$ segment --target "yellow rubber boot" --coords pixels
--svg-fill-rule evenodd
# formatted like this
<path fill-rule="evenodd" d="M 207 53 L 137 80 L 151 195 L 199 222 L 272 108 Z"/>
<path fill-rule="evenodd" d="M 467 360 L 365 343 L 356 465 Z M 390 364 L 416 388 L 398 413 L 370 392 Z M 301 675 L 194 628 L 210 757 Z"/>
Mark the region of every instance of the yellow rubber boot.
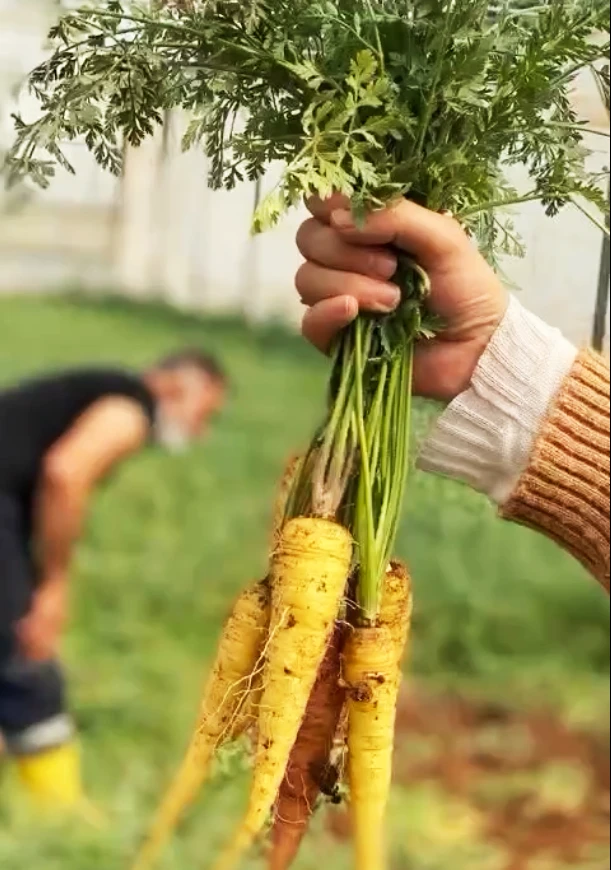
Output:
<path fill-rule="evenodd" d="M 30 800 L 40 809 L 56 812 L 62 812 L 81 809 L 84 799 L 81 771 L 80 753 L 77 744 L 70 743 L 35 755 L 15 757 L 15 762 L 20 780 Z"/>
<path fill-rule="evenodd" d="M 85 823 L 100 830 L 107 828 L 107 818 L 85 797 L 82 779 L 80 751 L 76 743 L 70 743 L 54 749 L 30 756 L 16 756 L 15 761 L 18 775 L 27 797 L 32 805 L 41 812 L 56 816 L 70 815 L 81 818 Z"/>

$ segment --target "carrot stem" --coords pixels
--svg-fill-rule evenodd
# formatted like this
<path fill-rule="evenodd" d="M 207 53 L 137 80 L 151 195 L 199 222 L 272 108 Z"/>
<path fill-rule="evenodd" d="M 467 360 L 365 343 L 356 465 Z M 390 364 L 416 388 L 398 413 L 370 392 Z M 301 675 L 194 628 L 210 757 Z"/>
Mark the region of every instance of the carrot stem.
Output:
<path fill-rule="evenodd" d="M 355 347 L 356 367 L 359 373 L 356 382 L 355 420 L 361 454 L 360 472 L 361 476 L 357 502 L 357 527 L 359 531 L 358 540 L 361 550 L 361 561 L 366 567 L 361 576 L 360 593 L 360 603 L 366 619 L 376 620 L 378 605 L 378 590 L 375 572 L 371 572 L 373 555 L 375 548 L 375 525 L 373 507 L 372 482 L 369 461 L 369 444 L 365 424 L 365 407 L 362 375 L 365 365 L 363 350 L 363 335 L 364 321 L 361 317 L 357 322 Z"/>
<path fill-rule="evenodd" d="M 285 522 L 300 515 L 335 517 L 351 530 L 356 542 L 358 567 L 357 600 L 360 610 L 358 623 L 375 625 L 379 613 L 382 584 L 398 530 L 410 461 L 410 433 L 412 413 L 412 390 L 415 342 L 420 332 L 424 300 L 430 289 L 428 277 L 419 266 L 405 257 L 395 279 L 402 287 L 404 302 L 396 314 L 381 318 L 362 315 L 341 335 L 335 356 L 326 424 L 318 432 L 295 486 L 294 495 L 289 499 Z"/>

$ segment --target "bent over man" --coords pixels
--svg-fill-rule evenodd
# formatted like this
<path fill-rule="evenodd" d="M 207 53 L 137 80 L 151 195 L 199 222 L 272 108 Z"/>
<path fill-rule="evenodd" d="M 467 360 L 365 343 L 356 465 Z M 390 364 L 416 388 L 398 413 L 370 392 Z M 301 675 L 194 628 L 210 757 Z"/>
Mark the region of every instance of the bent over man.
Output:
<path fill-rule="evenodd" d="M 66 620 L 68 579 L 74 548 L 81 534 L 90 501 L 97 486 L 117 465 L 155 441 L 176 452 L 202 433 L 226 399 L 226 379 L 216 360 L 198 351 L 183 351 L 165 359 L 142 375 L 118 369 L 75 370 L 31 381 L 0 393 L 0 732 L 30 796 L 45 804 L 75 806 L 81 801 L 81 779 L 73 723 L 66 707 L 64 680 L 58 660 L 58 646 Z"/>

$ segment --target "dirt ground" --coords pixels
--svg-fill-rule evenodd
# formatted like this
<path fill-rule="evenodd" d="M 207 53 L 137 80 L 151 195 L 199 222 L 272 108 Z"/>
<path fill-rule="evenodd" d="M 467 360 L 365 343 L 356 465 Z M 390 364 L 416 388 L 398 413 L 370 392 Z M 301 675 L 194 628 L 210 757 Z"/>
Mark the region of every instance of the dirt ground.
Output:
<path fill-rule="evenodd" d="M 397 722 L 396 784 L 412 788 L 420 783 L 433 783 L 478 814 L 485 839 L 507 853 L 506 870 L 534 870 L 540 866 L 559 868 L 581 866 L 596 854 L 595 863 L 586 863 L 595 870 L 608 870 L 610 807 L 609 736 L 572 729 L 547 710 L 521 713 L 448 695 L 436 696 L 414 691 L 402 697 Z M 343 811 L 330 816 L 331 831 L 342 839 L 350 834 L 347 814 Z"/>

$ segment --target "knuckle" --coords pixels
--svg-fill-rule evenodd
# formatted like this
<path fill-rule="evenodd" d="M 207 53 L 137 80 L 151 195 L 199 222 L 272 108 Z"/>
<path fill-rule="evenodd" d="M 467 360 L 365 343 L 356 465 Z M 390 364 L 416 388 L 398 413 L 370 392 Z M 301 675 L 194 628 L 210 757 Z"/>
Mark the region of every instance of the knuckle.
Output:
<path fill-rule="evenodd" d="M 316 326 L 316 316 L 315 309 L 310 309 L 306 314 L 302 320 L 302 324 L 301 331 L 304 338 L 311 344 L 319 349 L 322 349 L 322 344 L 320 336 Z"/>
<path fill-rule="evenodd" d="M 469 250 L 471 246 L 467 235 L 460 225 L 456 221 L 448 222 L 444 232 L 443 243 L 445 250 L 448 255 L 457 255 Z"/>
<path fill-rule="evenodd" d="M 302 333 L 306 338 L 311 339 L 312 335 L 312 321 L 313 309 L 308 309 L 304 315 L 302 319 L 301 327 Z"/>
<path fill-rule="evenodd" d="M 297 271 L 295 279 L 295 288 L 304 301 L 307 297 L 311 288 L 312 270 L 310 263 L 305 263 Z"/>
<path fill-rule="evenodd" d="M 298 249 L 303 256 L 307 256 L 310 249 L 310 244 L 313 231 L 316 228 L 317 222 L 314 218 L 311 218 L 302 223 L 297 232 L 296 240 Z"/>

